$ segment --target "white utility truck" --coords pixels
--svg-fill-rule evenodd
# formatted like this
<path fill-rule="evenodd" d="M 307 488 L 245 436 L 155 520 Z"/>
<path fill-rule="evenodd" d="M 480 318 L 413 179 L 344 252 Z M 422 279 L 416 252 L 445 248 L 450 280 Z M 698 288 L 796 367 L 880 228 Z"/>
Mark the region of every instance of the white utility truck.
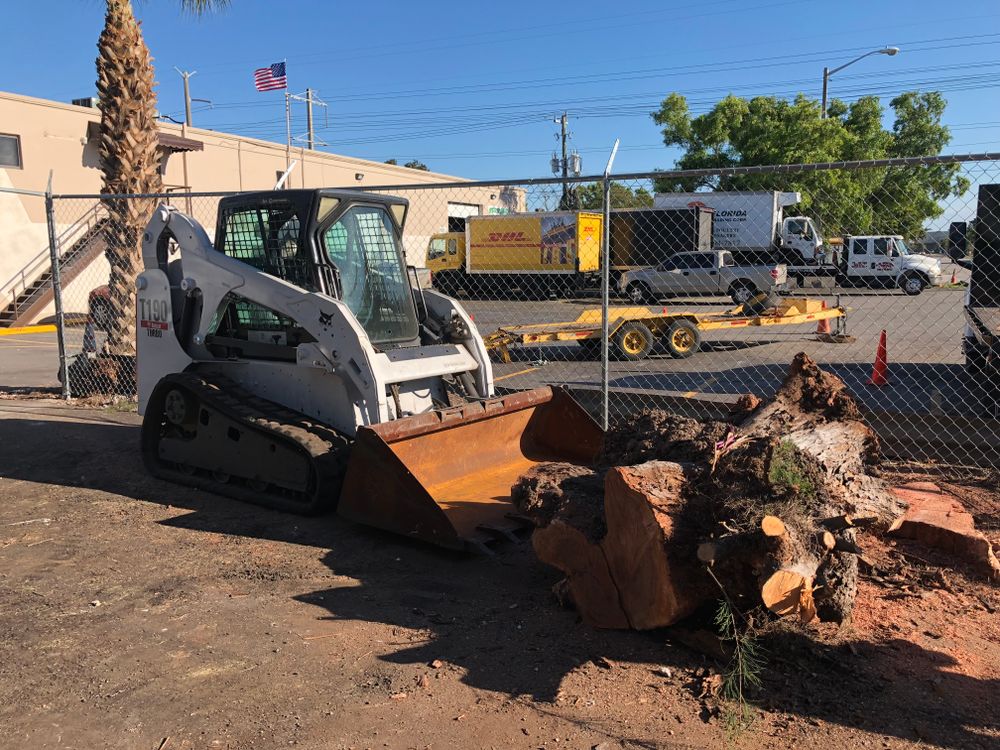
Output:
<path fill-rule="evenodd" d="M 799 192 L 752 191 L 735 192 L 657 193 L 654 200 L 656 207 L 696 206 L 714 209 L 713 245 L 715 249 L 731 251 L 738 265 L 760 265 L 770 260 L 785 263 L 791 283 L 800 287 L 857 286 L 872 288 L 898 288 L 910 295 L 919 294 L 924 288 L 941 284 L 941 262 L 929 256 L 911 253 L 903 237 L 898 235 L 856 235 L 824 240 L 814 219 L 804 216 L 784 216 L 785 209 L 802 201 Z"/>

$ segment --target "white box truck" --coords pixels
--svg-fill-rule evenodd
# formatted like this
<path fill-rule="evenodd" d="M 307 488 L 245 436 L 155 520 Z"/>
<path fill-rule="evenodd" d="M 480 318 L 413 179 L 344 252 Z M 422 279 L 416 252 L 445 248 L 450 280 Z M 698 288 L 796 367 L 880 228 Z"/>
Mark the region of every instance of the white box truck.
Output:
<path fill-rule="evenodd" d="M 784 216 L 785 208 L 801 202 L 801 194 L 797 192 L 759 191 L 730 192 L 657 193 L 654 198 L 655 208 L 704 207 L 714 209 L 713 246 L 718 249 L 738 249 L 746 253 L 758 252 L 763 253 L 778 252 L 781 261 L 793 265 L 825 263 L 824 242 L 812 218 L 801 216 Z"/>

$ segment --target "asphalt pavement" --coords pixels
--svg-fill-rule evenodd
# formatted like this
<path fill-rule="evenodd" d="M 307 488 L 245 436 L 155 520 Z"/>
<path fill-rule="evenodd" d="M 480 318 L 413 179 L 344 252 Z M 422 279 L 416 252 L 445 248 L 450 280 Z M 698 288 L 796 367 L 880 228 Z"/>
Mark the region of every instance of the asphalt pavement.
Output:
<path fill-rule="evenodd" d="M 929 289 L 913 298 L 896 291 L 848 290 L 813 296 L 847 308 L 846 330 L 855 340 L 845 344 L 822 343 L 816 339 L 815 324 L 705 332 L 699 352 L 686 359 L 675 359 L 660 348 L 640 362 L 610 362 L 610 387 L 624 392 L 669 394 L 693 398 L 730 400 L 741 393 L 767 394 L 774 391 L 795 354 L 802 351 L 842 375 L 865 404 L 894 411 L 975 414 L 983 410 L 964 372 L 962 350 L 964 287 Z M 512 363 L 494 363 L 497 384 L 513 388 L 528 388 L 544 384 L 561 384 L 578 387 L 598 387 L 601 379 L 600 361 L 589 358 L 583 348 L 573 343 L 512 347 Z M 55 333 L 0 337 L 0 387 L 57 387 L 58 352 Z M 600 309 L 597 297 L 571 300 L 530 301 L 520 300 L 462 300 L 483 335 L 507 325 L 571 321 L 586 309 Z M 733 306 L 727 298 L 668 299 L 649 308 L 653 312 L 720 312 Z M 882 329 L 887 336 L 890 385 L 879 388 L 866 385 Z M 83 328 L 67 328 L 67 351 L 71 357 L 82 350 Z"/>

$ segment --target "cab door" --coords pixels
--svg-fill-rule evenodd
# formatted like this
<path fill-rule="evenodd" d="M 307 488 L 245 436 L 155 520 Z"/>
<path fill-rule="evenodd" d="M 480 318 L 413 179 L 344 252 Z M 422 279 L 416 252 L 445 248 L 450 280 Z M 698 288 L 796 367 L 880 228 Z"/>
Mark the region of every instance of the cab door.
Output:
<path fill-rule="evenodd" d="M 685 274 L 689 272 L 690 266 L 690 256 L 681 254 L 674 256 L 660 263 L 653 274 L 651 274 L 653 290 L 657 295 L 675 295 L 683 293 L 685 282 Z"/>
<path fill-rule="evenodd" d="M 902 259 L 895 251 L 895 244 L 892 237 L 876 237 L 872 239 L 873 262 L 875 276 L 894 280 L 900 271 Z"/>
<path fill-rule="evenodd" d="M 849 277 L 862 284 L 870 284 L 873 278 L 877 275 L 874 257 L 871 246 L 872 238 L 866 237 L 850 237 L 847 248 L 848 255 L 847 268 L 847 273 Z"/>

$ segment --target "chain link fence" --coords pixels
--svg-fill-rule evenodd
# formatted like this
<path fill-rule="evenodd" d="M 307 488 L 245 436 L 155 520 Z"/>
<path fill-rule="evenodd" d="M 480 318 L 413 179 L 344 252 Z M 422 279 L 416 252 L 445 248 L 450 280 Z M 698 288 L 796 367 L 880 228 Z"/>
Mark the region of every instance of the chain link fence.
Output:
<path fill-rule="evenodd" d="M 493 355 L 496 388 L 518 390 L 549 384 L 565 386 L 602 420 L 627 419 L 643 408 L 663 408 L 699 418 L 725 416 L 745 393 L 766 399 L 778 387 L 796 353 L 803 352 L 844 379 L 893 457 L 932 463 L 1000 467 L 996 370 L 989 352 L 996 331 L 1000 259 L 1000 156 L 963 157 L 638 174 L 584 178 L 389 186 L 369 189 L 409 199 L 403 241 L 407 263 L 428 272 L 415 275 L 419 282 L 458 299 L 473 317 Z M 135 360 L 115 342 L 116 310 L 134 311 L 134 300 L 115 296 L 111 268 L 128 249 L 114 245 L 129 235 L 114 229 L 122 208 L 98 196 L 56 197 L 49 202 L 58 258 L 68 388 L 74 396 L 95 393 L 133 397 Z M 130 198 L 146 209 L 164 201 L 193 216 L 213 237 L 219 195 L 175 194 L 155 198 Z M 35 320 L 56 318 L 53 309 L 36 310 Z"/>

